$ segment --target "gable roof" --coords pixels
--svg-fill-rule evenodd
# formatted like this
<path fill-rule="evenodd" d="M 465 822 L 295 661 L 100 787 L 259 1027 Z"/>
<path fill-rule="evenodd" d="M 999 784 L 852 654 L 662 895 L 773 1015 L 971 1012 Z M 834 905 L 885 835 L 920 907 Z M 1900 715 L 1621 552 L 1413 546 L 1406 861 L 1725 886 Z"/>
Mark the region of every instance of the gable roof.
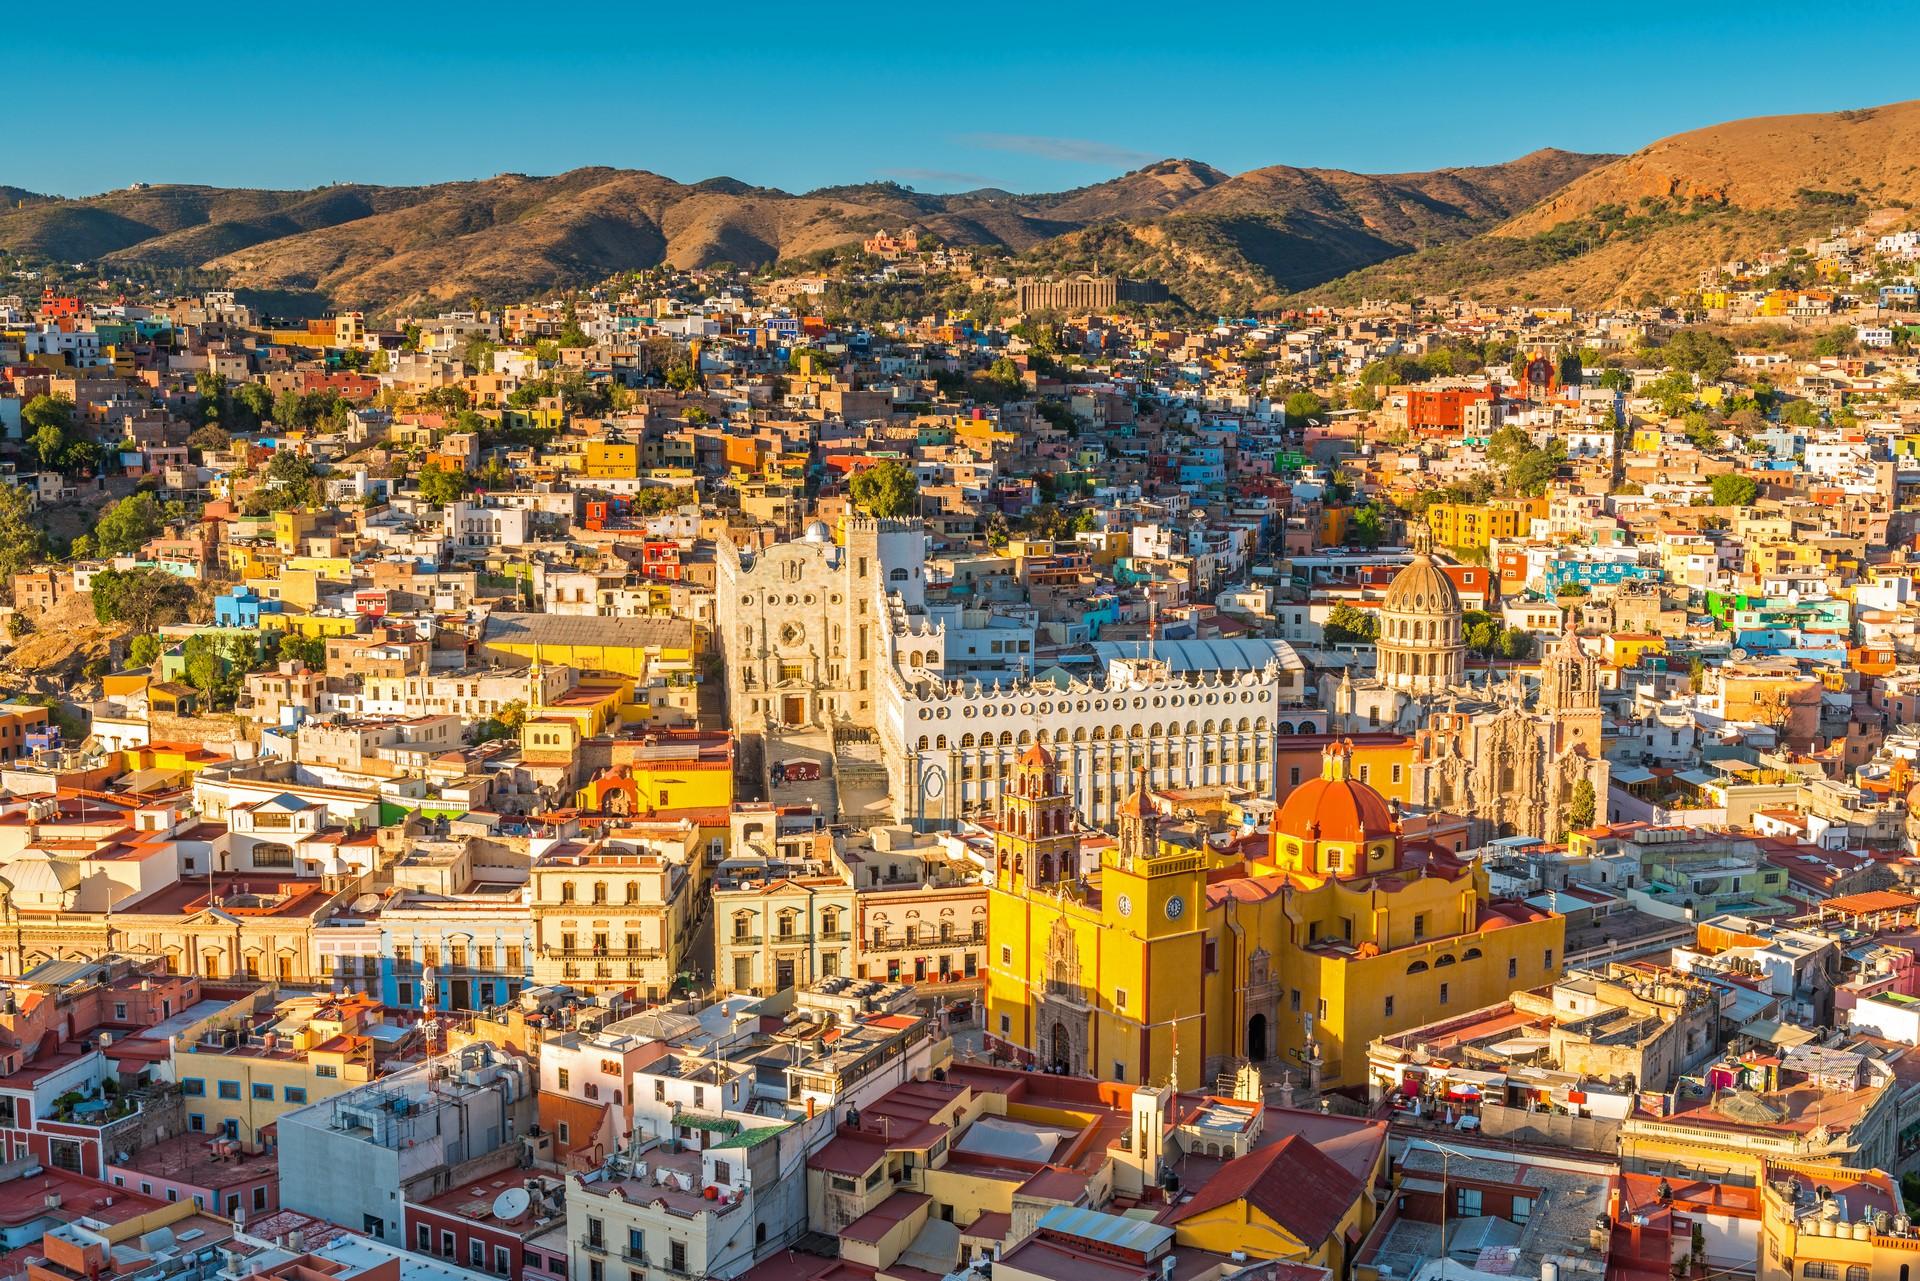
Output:
<path fill-rule="evenodd" d="M 1360 1180 L 1302 1136 L 1292 1134 L 1284 1140 L 1228 1162 L 1187 1201 L 1168 1214 L 1164 1222 L 1179 1222 L 1242 1200 L 1268 1216 L 1310 1249 L 1329 1239 L 1360 1193 Z"/>

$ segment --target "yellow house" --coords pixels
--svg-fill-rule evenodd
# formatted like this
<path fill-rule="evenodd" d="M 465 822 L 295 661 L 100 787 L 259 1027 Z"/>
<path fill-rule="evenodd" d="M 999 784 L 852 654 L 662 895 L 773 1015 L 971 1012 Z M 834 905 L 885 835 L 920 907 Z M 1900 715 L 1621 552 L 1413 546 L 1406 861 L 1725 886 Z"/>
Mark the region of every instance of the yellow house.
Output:
<path fill-rule="evenodd" d="M 731 737 L 723 731 L 666 731 L 615 740 L 611 750 L 612 762 L 576 793 L 577 807 L 590 812 L 635 815 L 697 811 L 726 814 L 733 802 Z"/>
<path fill-rule="evenodd" d="M 288 1112 L 364 1084 L 376 1077 L 374 1042 L 363 1030 L 377 1015 L 379 1004 L 366 996 L 306 997 L 284 1002 L 262 1023 L 209 1031 L 176 1040 L 172 1053 L 174 1075 L 182 1090 L 189 1131 L 229 1135 L 250 1152 L 259 1150 L 259 1131 Z"/>
<path fill-rule="evenodd" d="M 283 554 L 291 555 L 297 552 L 302 541 L 319 526 L 319 518 L 316 513 L 300 510 L 283 510 L 273 513 L 274 543 Z"/>
<path fill-rule="evenodd" d="M 285 632 L 311 638 L 324 638 L 336 636 L 349 636 L 357 632 L 358 615 L 344 614 L 319 615 L 284 611 L 279 613 L 265 613 L 261 615 L 260 628 L 262 632 Z"/>
<path fill-rule="evenodd" d="M 633 479 L 638 477 L 640 466 L 640 448 L 638 443 L 615 439 L 601 439 L 587 442 L 583 470 L 584 475 L 590 479 Z"/>
<path fill-rule="evenodd" d="M 1756 1281 L 1797 1281 L 1801 1278 L 1834 1278 L 1838 1281 L 1911 1281 L 1920 1275 L 1920 1231 L 1903 1208 L 1900 1183 L 1884 1170 L 1853 1170 L 1832 1162 L 1772 1162 L 1767 1163 L 1760 1191 L 1760 1238 Z"/>
<path fill-rule="evenodd" d="M 1817 547 L 1790 541 L 1749 544 L 1747 557 L 1749 572 L 1759 575 L 1772 575 L 1781 574 L 1799 567 L 1817 567 L 1821 562 L 1821 554 Z"/>
<path fill-rule="evenodd" d="M 651 671 L 692 672 L 700 637 L 697 625 L 681 618 L 594 618 L 545 615 L 497 615 L 489 623 L 483 646 L 486 656 L 510 656 L 532 662 L 571 667 L 577 671 L 631 678 L 634 683 L 644 681 Z"/>
<path fill-rule="evenodd" d="M 1122 1081 L 1167 1080 L 1192 1090 L 1242 1060 L 1296 1070 L 1313 1089 L 1358 1084 L 1366 1078 L 1365 1048 L 1373 1039 L 1502 1000 L 1514 989 L 1551 982 L 1562 973 L 1565 918 L 1492 898 L 1485 868 L 1432 855 L 1417 867 L 1401 858 L 1399 825 L 1379 791 L 1351 776 L 1351 747 L 1335 743 L 1323 758 L 1322 776 L 1292 790 L 1274 822 L 1271 854 L 1250 859 L 1216 848 L 1199 825 L 1168 820 L 1142 784 L 1121 809 L 1118 837 L 1090 876 L 1078 875 L 1078 841 L 1069 823 L 1072 807 L 1048 752 L 1035 746 L 1022 757 L 1003 800 L 989 900 L 988 1032 L 1033 1061 Z"/>
<path fill-rule="evenodd" d="M 582 738 L 580 723 L 567 717 L 538 718 L 529 717 L 521 726 L 521 741 L 523 756 L 530 761 L 559 760 L 571 761 Z"/>
<path fill-rule="evenodd" d="M 1662 655 L 1667 652 L 1665 636 L 1649 633 L 1616 632 L 1608 634 L 1603 641 L 1603 659 L 1614 667 L 1625 670 L 1640 666 L 1644 655 Z"/>
<path fill-rule="evenodd" d="M 1362 1240 L 1376 1217 L 1368 1183 L 1357 1179 L 1307 1139 L 1296 1134 L 1232 1160 L 1185 1199 L 1163 1221 L 1174 1229 L 1177 1245 L 1227 1255 L 1239 1250 L 1254 1258 L 1304 1263 L 1325 1267 L 1341 1276 L 1346 1240 Z"/>
<path fill-rule="evenodd" d="M 633 705 L 634 680 L 630 677 L 608 676 L 582 676 L 574 686 L 550 702 L 537 704 L 528 709 L 528 720 L 571 721 L 577 728 L 577 737 L 582 739 L 595 737 L 605 732 L 619 719 L 622 708 Z"/>
<path fill-rule="evenodd" d="M 1520 538 L 1527 535 L 1535 518 L 1544 515 L 1545 499 L 1527 501 L 1477 504 L 1461 503 L 1437 503 L 1428 508 L 1427 519 L 1436 541 L 1442 545 L 1459 548 L 1487 547 L 1493 539 Z"/>

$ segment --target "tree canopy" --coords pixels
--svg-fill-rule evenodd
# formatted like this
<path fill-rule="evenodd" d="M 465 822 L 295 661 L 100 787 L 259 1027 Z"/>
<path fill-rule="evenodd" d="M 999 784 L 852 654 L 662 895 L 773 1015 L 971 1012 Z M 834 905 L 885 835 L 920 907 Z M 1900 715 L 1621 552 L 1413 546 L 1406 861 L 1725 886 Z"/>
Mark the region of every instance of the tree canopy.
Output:
<path fill-rule="evenodd" d="M 854 473 L 849 483 L 849 492 L 855 503 L 871 516 L 883 518 L 912 515 L 917 509 L 918 495 L 917 480 L 912 470 L 896 460 L 888 459 Z"/>
<path fill-rule="evenodd" d="M 1715 506 L 1749 506 L 1758 498 L 1759 485 L 1750 477 L 1737 473 L 1724 473 L 1713 477 L 1710 488 L 1712 500 Z"/>

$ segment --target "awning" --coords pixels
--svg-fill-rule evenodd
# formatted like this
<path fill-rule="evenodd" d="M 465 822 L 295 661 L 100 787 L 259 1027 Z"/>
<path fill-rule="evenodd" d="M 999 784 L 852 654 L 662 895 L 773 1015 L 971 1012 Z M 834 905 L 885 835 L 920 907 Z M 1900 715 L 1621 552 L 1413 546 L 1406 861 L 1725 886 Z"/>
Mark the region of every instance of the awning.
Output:
<path fill-rule="evenodd" d="M 1615 764 L 1610 768 L 1610 782 L 1624 786 L 1630 786 L 1650 781 L 1654 776 L 1653 771 L 1643 766 Z"/>

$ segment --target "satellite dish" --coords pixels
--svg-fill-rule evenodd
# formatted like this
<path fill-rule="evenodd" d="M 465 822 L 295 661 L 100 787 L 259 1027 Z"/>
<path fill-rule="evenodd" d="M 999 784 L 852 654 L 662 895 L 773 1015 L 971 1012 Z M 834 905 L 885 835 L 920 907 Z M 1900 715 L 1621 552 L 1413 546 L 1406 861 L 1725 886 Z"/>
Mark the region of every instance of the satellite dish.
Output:
<path fill-rule="evenodd" d="M 493 1215 L 497 1220 L 508 1221 L 518 1218 L 528 1210 L 531 1202 L 530 1195 L 524 1187 L 515 1187 L 501 1192 L 494 1200 L 492 1206 Z"/>

